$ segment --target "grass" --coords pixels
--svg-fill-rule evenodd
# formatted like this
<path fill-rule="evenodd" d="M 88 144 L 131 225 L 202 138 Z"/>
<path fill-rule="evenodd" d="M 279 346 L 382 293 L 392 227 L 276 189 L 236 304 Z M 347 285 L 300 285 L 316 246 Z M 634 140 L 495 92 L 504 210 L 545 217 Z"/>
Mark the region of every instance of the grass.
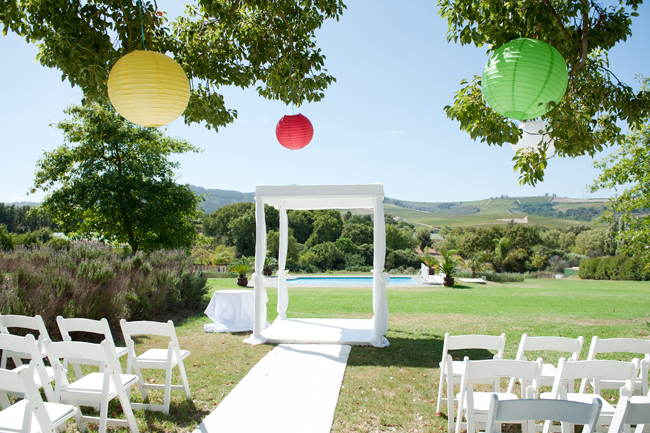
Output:
<path fill-rule="evenodd" d="M 353 347 L 351 352 L 335 414 L 332 431 L 337 433 L 406 431 L 431 432 L 447 431 L 446 405 L 440 418 L 434 415 L 444 334 L 506 334 L 506 358 L 514 358 L 521 334 L 538 335 L 584 336 L 586 342 L 580 359 L 586 359 L 591 336 L 646 338 L 650 335 L 650 282 L 560 280 L 528 280 L 523 283 L 467 285 L 450 288 L 387 288 L 390 313 L 388 339 L 392 345 L 387 348 Z M 187 403 L 182 392 L 172 392 L 171 414 L 135 411 L 142 432 L 192 431 L 273 346 L 269 345 L 251 346 L 241 341 L 250 333 L 228 334 L 205 334 L 202 327 L 209 319 L 201 313 L 175 324 L 181 347 L 192 352 L 186 363 L 193 401 Z M 372 292 L 370 288 L 290 288 L 289 317 L 321 317 L 372 318 Z M 211 291 L 236 288 L 235 279 L 210 279 Z M 267 289 L 269 297 L 268 308 L 270 322 L 275 318 L 277 290 Z M 135 349 L 139 352 L 149 347 L 165 347 L 154 339 L 141 341 Z M 546 361 L 556 362 L 560 355 L 556 353 L 543 353 Z M 473 357 L 492 357 L 490 353 L 472 353 Z M 162 396 L 158 391 L 153 402 L 162 403 Z M 134 400 L 140 397 L 135 389 Z M 163 375 L 156 375 L 159 383 Z"/>

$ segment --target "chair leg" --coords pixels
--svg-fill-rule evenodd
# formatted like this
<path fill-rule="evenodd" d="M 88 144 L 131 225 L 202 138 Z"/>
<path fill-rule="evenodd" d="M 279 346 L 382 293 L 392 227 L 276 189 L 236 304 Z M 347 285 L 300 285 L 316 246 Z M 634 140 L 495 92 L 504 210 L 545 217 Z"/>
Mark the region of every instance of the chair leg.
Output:
<path fill-rule="evenodd" d="M 144 380 L 140 368 L 136 365 L 132 365 L 135 374 L 138 378 L 138 385 L 144 402 L 148 400 L 148 396 L 147 392 L 145 388 Z"/>
<path fill-rule="evenodd" d="M 184 367 L 184 365 L 182 361 L 178 362 L 178 366 L 181 378 L 184 388 L 185 394 L 187 399 L 191 399 L 191 394 L 189 385 Z"/>
<path fill-rule="evenodd" d="M 441 370 L 440 375 L 440 376 L 438 396 L 436 404 L 436 415 L 439 415 L 441 410 L 441 403 L 444 384 L 445 380 L 445 376 L 443 372 Z M 448 397 L 447 401 L 448 399 L 449 401 L 449 395 Z M 451 413 L 449 410 L 447 412 Z"/>
<path fill-rule="evenodd" d="M 0 408 L 1 406 L 3 410 L 4 409 L 8 408 L 11 404 L 5 391 L 0 390 Z"/>
<path fill-rule="evenodd" d="M 163 412 L 166 414 L 169 414 L 170 401 L 171 397 L 171 388 L 172 370 L 170 367 L 166 372 L 166 376 L 164 394 L 164 408 Z"/>
<path fill-rule="evenodd" d="M 82 433 L 86 433 L 87 429 L 87 425 L 85 421 L 82 419 L 83 415 L 81 411 L 81 407 L 79 405 L 76 401 L 69 400 L 65 400 L 63 403 L 69 404 L 72 405 L 77 408 L 77 410 L 75 416 L 75 420 L 77 427 Z"/>
<path fill-rule="evenodd" d="M 139 433 L 139 431 L 132 409 L 129 398 L 124 390 L 118 390 L 117 394 L 126 419 L 129 425 L 130 433 Z M 128 390 L 130 391 L 130 387 Z"/>
<path fill-rule="evenodd" d="M 98 432 L 101 433 L 106 433 L 108 422 L 108 397 L 105 392 L 102 396 L 100 406 L 100 418 Z"/>

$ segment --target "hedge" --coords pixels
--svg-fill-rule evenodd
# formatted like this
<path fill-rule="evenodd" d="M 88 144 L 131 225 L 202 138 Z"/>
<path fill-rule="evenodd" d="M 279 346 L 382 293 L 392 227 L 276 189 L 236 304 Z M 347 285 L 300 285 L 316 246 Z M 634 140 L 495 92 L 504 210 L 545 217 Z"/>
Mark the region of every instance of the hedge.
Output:
<path fill-rule="evenodd" d="M 643 262 L 639 257 L 635 256 L 631 257 L 623 256 L 615 256 L 611 257 L 599 257 L 584 260 L 580 265 L 579 274 L 580 279 L 613 280 L 646 281 L 650 281 L 650 270 L 645 269 Z"/>

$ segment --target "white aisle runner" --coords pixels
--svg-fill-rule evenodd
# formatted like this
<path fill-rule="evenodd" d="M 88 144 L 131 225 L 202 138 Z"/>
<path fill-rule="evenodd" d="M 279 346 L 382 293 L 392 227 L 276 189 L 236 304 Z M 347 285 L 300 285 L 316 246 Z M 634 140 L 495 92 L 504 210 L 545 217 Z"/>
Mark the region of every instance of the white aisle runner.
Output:
<path fill-rule="evenodd" d="M 193 433 L 280 433 L 330 433 L 334 414 L 351 346 L 336 344 L 280 344 L 256 364 L 251 370 L 219 405 L 197 428 Z"/>

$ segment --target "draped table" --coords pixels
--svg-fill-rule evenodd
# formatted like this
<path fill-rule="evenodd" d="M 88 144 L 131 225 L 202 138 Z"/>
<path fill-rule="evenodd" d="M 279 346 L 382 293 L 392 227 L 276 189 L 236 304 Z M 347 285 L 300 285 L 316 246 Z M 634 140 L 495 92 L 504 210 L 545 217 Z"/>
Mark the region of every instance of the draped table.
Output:
<path fill-rule="evenodd" d="M 254 322 L 254 301 L 255 303 L 254 291 L 250 290 L 221 290 L 214 293 L 205 313 L 214 322 L 204 325 L 204 332 L 237 332 L 252 331 Z"/>

